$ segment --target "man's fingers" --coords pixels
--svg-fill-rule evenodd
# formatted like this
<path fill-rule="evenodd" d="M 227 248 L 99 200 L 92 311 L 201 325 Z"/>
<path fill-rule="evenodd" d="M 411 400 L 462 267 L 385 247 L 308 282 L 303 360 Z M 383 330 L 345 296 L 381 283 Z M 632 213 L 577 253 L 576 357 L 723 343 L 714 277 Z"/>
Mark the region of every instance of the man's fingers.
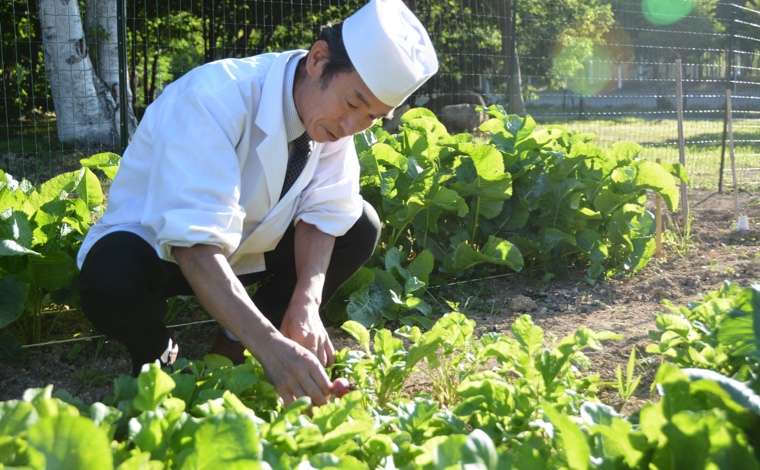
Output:
<path fill-rule="evenodd" d="M 278 358 L 274 364 L 264 366 L 268 376 L 286 405 L 290 405 L 296 399 L 305 396 L 310 397 L 313 405 L 318 406 L 326 404 L 330 391 L 331 383 L 323 366 L 334 363 L 334 346 L 324 331 L 323 334 L 296 335 L 299 339 L 289 338 L 296 354 L 274 355 Z M 283 329 L 286 334 L 288 329 Z"/>
<path fill-rule="evenodd" d="M 326 404 L 327 402 L 327 395 L 320 391 L 316 392 L 310 396 L 312 400 L 312 404 L 316 406 L 321 406 Z"/>
<path fill-rule="evenodd" d="M 304 396 L 311 396 L 306 393 L 300 384 L 295 384 L 291 386 L 285 386 L 277 388 L 276 389 L 278 393 L 282 398 L 286 406 L 288 406 L 294 402 L 297 399 Z M 314 402 L 314 398 L 312 396 L 312 402 Z"/>
<path fill-rule="evenodd" d="M 295 398 L 293 394 L 288 390 L 280 387 L 276 387 L 276 390 L 280 397 L 283 399 L 285 406 L 288 406 L 295 401 Z"/>
<path fill-rule="evenodd" d="M 334 358 L 335 352 L 334 347 L 328 335 L 326 334 L 320 339 L 318 348 L 315 354 L 318 359 L 323 366 L 328 366 L 333 364 L 335 359 Z"/>
<path fill-rule="evenodd" d="M 322 349 L 321 347 L 322 356 L 320 359 L 325 367 L 331 365 L 334 363 L 334 347 L 329 337 L 330 336 L 325 336 L 324 340 L 322 343 Z"/>
<path fill-rule="evenodd" d="M 327 403 L 327 397 L 330 387 L 329 379 L 321 366 L 313 361 L 310 368 L 302 375 L 298 374 L 298 380 L 299 384 L 295 386 L 293 392 L 296 398 L 304 396 L 310 397 L 313 405 L 320 406 Z"/>
<path fill-rule="evenodd" d="M 316 350 L 315 355 L 323 367 L 327 364 L 327 354 L 324 347 L 318 347 L 317 352 Z"/>
<path fill-rule="evenodd" d="M 335 363 L 335 352 L 334 347 L 331 341 L 328 339 L 327 343 L 326 352 L 326 366 L 329 366 Z"/>
<path fill-rule="evenodd" d="M 286 405 L 291 404 L 295 399 L 306 396 L 310 397 L 313 405 L 320 406 L 327 403 L 327 397 L 330 392 L 330 381 L 323 367 L 318 362 L 318 356 L 312 352 L 306 353 L 306 350 L 301 356 L 302 366 L 292 372 L 289 380 L 276 389 L 283 399 Z"/>
<path fill-rule="evenodd" d="M 316 387 L 312 396 L 312 400 L 313 404 L 319 406 L 323 405 L 327 403 L 327 397 L 330 393 L 330 389 L 332 384 L 323 369 L 321 368 L 317 369 L 318 376 L 314 378 L 314 382 L 313 382 Z"/>
<path fill-rule="evenodd" d="M 305 344 L 301 344 L 311 352 L 318 360 L 323 367 L 332 363 L 334 354 L 334 349 L 328 335 L 316 335 L 312 334 L 305 338 Z"/>
<path fill-rule="evenodd" d="M 320 343 L 315 336 L 311 336 L 307 338 L 308 344 L 303 346 L 316 357 L 319 362 L 323 365 L 325 364 L 324 359 L 324 353 Z"/>

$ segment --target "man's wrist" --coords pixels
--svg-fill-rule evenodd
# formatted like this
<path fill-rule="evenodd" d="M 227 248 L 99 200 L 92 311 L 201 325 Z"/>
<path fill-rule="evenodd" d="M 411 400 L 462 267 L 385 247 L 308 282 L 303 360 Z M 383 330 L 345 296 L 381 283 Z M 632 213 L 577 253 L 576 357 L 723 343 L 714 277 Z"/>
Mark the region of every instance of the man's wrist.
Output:
<path fill-rule="evenodd" d="M 300 289 L 296 288 L 291 298 L 290 307 L 297 307 L 297 309 L 302 310 L 309 311 L 315 308 L 318 309 L 321 305 L 321 293 L 316 295 L 316 289 Z"/>

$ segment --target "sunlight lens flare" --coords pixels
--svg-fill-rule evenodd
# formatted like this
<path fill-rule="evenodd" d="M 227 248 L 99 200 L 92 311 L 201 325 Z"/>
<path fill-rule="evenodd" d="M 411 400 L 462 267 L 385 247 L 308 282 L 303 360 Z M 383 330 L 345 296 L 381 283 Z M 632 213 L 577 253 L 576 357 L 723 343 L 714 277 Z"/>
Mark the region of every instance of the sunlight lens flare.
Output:
<path fill-rule="evenodd" d="M 630 74 L 630 65 L 634 60 L 634 51 L 629 34 L 620 25 L 615 25 L 597 41 L 591 38 L 578 37 L 569 31 L 560 36 L 565 40 L 556 44 L 553 55 L 553 73 L 566 83 L 567 89 L 580 96 L 592 96 L 615 89 L 615 84 L 627 79 Z"/>
<path fill-rule="evenodd" d="M 678 22 L 690 13 L 697 0 L 642 0 L 642 11 L 645 18 L 651 23 L 657 25 L 669 25 Z"/>
<path fill-rule="evenodd" d="M 567 88 L 574 93 L 581 96 L 591 96 L 599 93 L 606 88 L 612 76 L 612 59 L 604 45 L 594 44 L 589 41 L 581 40 L 565 46 L 559 50 L 554 58 L 555 71 L 563 71 L 562 75 L 566 77 Z"/>

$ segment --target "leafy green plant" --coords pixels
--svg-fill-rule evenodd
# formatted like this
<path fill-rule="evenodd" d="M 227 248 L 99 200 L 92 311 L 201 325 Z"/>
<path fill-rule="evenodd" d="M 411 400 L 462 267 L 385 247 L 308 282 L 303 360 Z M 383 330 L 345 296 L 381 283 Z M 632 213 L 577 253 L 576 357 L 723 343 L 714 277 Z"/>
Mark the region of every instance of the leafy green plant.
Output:
<path fill-rule="evenodd" d="M 388 321 L 399 320 L 406 323 L 419 323 L 429 328 L 433 322 L 427 318 L 431 313 L 431 307 L 420 293 L 428 283 L 434 262 L 430 252 L 422 252 L 408 263 L 404 255 L 397 247 L 387 251 L 384 261 L 384 267 L 363 267 L 341 287 L 336 298 L 348 299 L 346 304 L 335 302 L 328 304 L 325 311 L 326 316 L 337 323 L 343 322 L 345 316 L 360 323 L 366 327 L 379 326 Z"/>
<path fill-rule="evenodd" d="M 341 351 L 338 356 L 341 373 L 351 378 L 359 389 L 372 393 L 378 404 L 385 405 L 401 392 L 400 388 L 419 362 L 419 372 L 429 377 L 432 384 L 432 396 L 436 401 L 468 416 L 481 406 L 504 413 L 505 419 L 511 422 L 518 406 L 521 417 L 530 417 L 538 407 L 537 399 L 541 397 L 577 408 L 579 402 L 562 398 L 567 389 L 588 389 L 589 398 L 593 397 L 598 377 L 577 380 L 570 364 L 581 364 L 587 361 L 581 351 L 587 347 L 600 350 L 602 341 L 620 338 L 617 334 L 580 328 L 577 332 L 562 339 L 557 346 L 545 349 L 543 331 L 532 323 L 529 316 L 522 316 L 511 326 L 516 341 L 499 334 L 488 334 L 476 339 L 474 335 L 474 322 L 455 310 L 441 317 L 429 331 L 423 333 L 417 326 L 399 328 L 395 333 L 410 342 L 409 349 L 387 329 L 375 330 L 373 335 L 358 322 L 348 321 L 343 328 L 361 345 L 362 351 Z M 493 376 L 488 365 L 494 358 L 501 368 L 518 377 L 507 384 L 502 377 Z M 493 380 L 512 391 L 505 395 L 493 396 Z M 516 395 L 532 397 L 519 403 L 500 401 Z M 494 436 L 495 429 L 489 429 L 488 434 Z M 374 337 L 374 351 L 369 347 Z M 522 427 L 529 421 L 518 421 Z"/>
<path fill-rule="evenodd" d="M 580 416 L 591 438 L 585 442 L 575 439 L 573 443 L 580 446 L 594 458 L 604 460 L 613 468 L 658 468 L 662 469 L 681 468 L 683 464 L 691 468 L 760 468 L 758 461 L 757 417 L 750 414 L 714 381 L 693 379 L 672 364 L 663 363 L 654 378 L 662 397 L 659 401 L 646 404 L 633 422 L 621 416 L 608 406 L 591 403 L 585 403 Z M 569 423 L 576 431 L 579 425 Z"/>
<path fill-rule="evenodd" d="M 588 267 L 588 280 L 617 273 L 635 273 L 648 263 L 654 252 L 654 216 L 645 209 L 647 191 L 655 191 L 663 197 L 670 211 L 678 206 L 677 180 L 687 181 L 684 168 L 677 164 L 658 165 L 639 158 L 640 145 L 621 142 L 605 152 L 593 145 L 594 135 L 573 133 L 556 125 L 540 131 L 531 117 L 508 116 L 500 106 L 491 106 L 485 111 L 491 118 L 479 128 L 488 137 L 478 140 L 468 133 L 450 135 L 433 113 L 423 108 L 410 110 L 402 116 L 399 134 L 391 135 L 378 126 L 355 137 L 362 170 L 362 196 L 378 210 L 384 228 L 375 258 L 357 275 L 339 298 L 351 297 L 347 314 L 334 307 L 330 316 L 335 320 L 350 318 L 370 328 L 412 314 L 425 317 L 422 286 L 438 285 L 478 271 L 521 270 L 526 266 L 550 276 L 576 265 Z M 390 256 L 393 275 L 377 271 L 388 269 Z M 415 270 L 409 267 L 421 256 Z"/>
<path fill-rule="evenodd" d="M 605 151 L 594 145 L 595 135 L 575 133 L 556 125 L 537 131 L 535 122 L 529 117 L 522 119 L 504 114 L 503 110 L 492 106 L 486 112 L 493 117 L 480 128 L 492 135 L 492 142 L 505 154 L 506 168 L 513 174 L 513 196 L 506 204 L 500 215 L 487 225 L 488 231 L 504 238 L 518 246 L 524 257 L 548 272 L 560 272 L 572 264 L 588 265 L 588 279 L 621 272 L 634 273 L 646 266 L 654 251 L 654 216 L 645 209 L 647 191 L 653 191 L 661 195 L 669 210 L 675 210 L 679 199 L 677 180 L 688 181 L 683 167 L 677 164 L 660 165 L 638 158 L 642 149 L 638 144 L 626 142 L 617 143 Z"/>
<path fill-rule="evenodd" d="M 410 468 L 427 470 L 466 467 L 493 470 L 504 468 L 660 468 L 738 468 L 757 469 L 760 428 L 757 413 L 758 396 L 741 383 L 709 371 L 684 370 L 665 362 L 654 377 L 662 399 L 645 405 L 638 415 L 626 417 L 594 399 L 598 376 L 580 377 L 572 365 L 583 361 L 582 349 L 602 347 L 599 342 L 613 335 L 581 328 L 555 345 L 545 344 L 544 333 L 525 315 L 512 324 L 513 339 L 494 333 L 475 338 L 470 320 L 457 312 L 450 312 L 425 333 L 407 326 L 396 334 L 407 340 L 406 345 L 387 330 L 370 331 L 354 321 L 345 328 L 358 340 L 360 350 L 342 349 L 333 372 L 347 376 L 358 388 L 320 407 L 311 407 L 306 398 L 283 407 L 261 366 L 250 356 L 244 365 L 235 366 L 225 357 L 210 355 L 202 361 L 178 360 L 171 369 L 146 364 L 138 377 L 118 376 L 113 395 L 102 402 L 87 404 L 63 390 L 53 392 L 52 387 L 27 390 L 21 399 L 0 403 L 0 464 L 7 467 L 100 469 L 107 468 L 215 468 L 222 464 L 234 468 L 335 468 L 339 469 Z M 403 379 L 410 373 L 421 373 L 433 365 L 446 368 L 443 390 L 453 390 L 446 404 L 425 393 L 403 393 Z M 452 354 L 452 360 L 435 362 L 445 350 Z"/>
<path fill-rule="evenodd" d="M 675 306 L 667 300 L 662 303 L 673 313 L 657 313 L 656 322 L 657 330 L 649 331 L 649 336 L 658 343 L 647 346 L 647 352 L 653 354 L 661 354 L 680 367 L 699 368 L 709 369 L 743 381 L 750 381 L 755 390 L 760 389 L 760 382 L 757 378 L 760 371 L 760 338 L 754 329 L 756 324 L 760 324 L 760 284 L 742 288 L 736 283 L 726 282 L 720 289 L 706 294 L 698 301 L 691 302 L 686 306 Z"/>
<path fill-rule="evenodd" d="M 78 298 L 75 258 L 82 239 L 93 222 L 93 217 L 101 212 L 104 197 L 100 181 L 91 169 L 99 169 L 112 179 L 118 165 L 118 156 L 111 154 L 100 154 L 81 161 L 82 169 L 59 175 L 43 183 L 37 188 L 26 180 L 18 181 L 0 170 L 0 207 L 6 208 L 0 214 L 0 290 L 2 294 L 0 304 L 0 340 L 5 358 L 15 360 L 22 358 L 15 335 L 6 329 L 16 321 L 15 329 L 21 332 L 27 341 L 39 341 L 41 337 L 41 316 L 45 307 L 51 304 L 76 305 Z"/>
<path fill-rule="evenodd" d="M 664 245 L 674 250 L 681 258 L 685 258 L 694 246 L 694 242 L 691 230 L 692 217 L 688 217 L 682 230 L 676 220 L 671 220 L 672 228 L 663 232 L 663 237 Z"/>
<path fill-rule="evenodd" d="M 627 365 L 625 377 L 624 378 L 622 368 L 619 364 L 616 369 L 616 382 L 606 383 L 603 385 L 611 385 L 615 386 L 621 399 L 622 399 L 625 404 L 634 394 L 640 383 L 642 376 L 638 376 L 634 377 L 635 369 L 637 363 L 636 358 L 636 349 L 632 348 Z"/>
<path fill-rule="evenodd" d="M 348 368 L 355 377 L 360 388 L 367 390 L 373 390 L 380 406 L 387 404 L 392 397 L 398 394 L 405 380 L 412 372 L 418 362 L 431 354 L 435 353 L 442 338 L 442 331 L 438 330 L 416 337 L 417 341 L 408 351 L 404 348 L 402 340 L 398 338 L 394 338 L 389 330 L 383 329 L 375 332 L 373 344 L 374 351 L 370 350 L 370 332 L 359 323 L 354 321 L 350 321 L 343 324 L 342 328 L 359 342 L 363 350 L 363 355 L 348 356 L 348 351 L 342 352 L 339 358 L 344 360 L 348 364 Z M 419 332 L 417 327 L 414 331 Z"/>
<path fill-rule="evenodd" d="M 432 112 L 420 107 L 403 115 L 400 135 L 391 135 L 379 128 L 372 129 L 374 135 L 365 137 L 365 142 L 371 142 L 361 154 L 363 195 L 378 209 L 386 228 L 382 245 L 389 249 L 396 247 L 408 255 L 428 250 L 439 264 L 435 272 L 455 273 L 484 262 L 503 264 L 518 271 L 523 264 L 518 251 L 504 241 L 482 236 L 481 224 L 484 219 L 491 218 L 501 212 L 502 203 L 511 196 L 511 175 L 505 171 L 502 154 L 490 144 L 477 142 L 468 134 L 450 136 Z"/>
<path fill-rule="evenodd" d="M 433 387 L 433 397 L 437 402 L 447 406 L 452 406 L 458 401 L 457 394 L 457 389 L 460 383 L 479 369 L 483 369 L 487 357 L 480 354 L 483 348 L 479 348 L 474 336 L 475 322 L 467 318 L 456 310 L 438 320 L 430 331 L 425 333 L 420 333 L 416 327 L 401 329 L 398 334 L 410 340 L 416 345 L 426 336 L 440 337 L 439 348 L 435 354 L 429 354 L 424 358 L 428 366 L 421 369 L 431 380 Z"/>

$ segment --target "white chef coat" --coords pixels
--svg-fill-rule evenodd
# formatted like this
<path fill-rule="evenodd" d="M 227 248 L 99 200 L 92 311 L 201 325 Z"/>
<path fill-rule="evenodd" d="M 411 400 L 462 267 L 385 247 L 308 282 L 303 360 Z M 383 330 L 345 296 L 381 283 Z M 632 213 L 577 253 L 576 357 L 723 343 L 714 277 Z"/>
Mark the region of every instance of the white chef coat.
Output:
<path fill-rule="evenodd" d="M 359 190 L 359 166 L 352 136 L 330 143 L 313 143 L 311 156 L 301 174 L 289 191 L 279 200 L 289 157 L 283 112 L 283 79 L 288 58 L 304 55 L 305 50 L 266 54 L 242 59 L 225 59 L 200 66 L 167 87 L 157 100 L 149 106 L 122 159 L 120 168 L 110 188 L 106 213 L 89 231 L 80 249 L 77 262 L 80 268 L 91 246 L 106 234 L 116 231 L 127 231 L 137 234 L 153 246 L 162 259 L 173 261 L 171 247 L 207 244 L 219 247 L 237 275 L 265 270 L 263 253 L 273 250 L 290 224 L 301 220 L 332 236 L 344 235 L 361 215 L 363 205 Z"/>

